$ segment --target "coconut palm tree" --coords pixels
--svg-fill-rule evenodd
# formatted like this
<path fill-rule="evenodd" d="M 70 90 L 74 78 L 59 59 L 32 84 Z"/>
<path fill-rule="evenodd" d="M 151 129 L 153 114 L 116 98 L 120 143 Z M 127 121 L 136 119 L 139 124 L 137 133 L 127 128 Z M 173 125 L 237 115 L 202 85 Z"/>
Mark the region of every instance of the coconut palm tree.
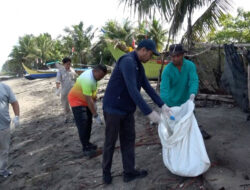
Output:
<path fill-rule="evenodd" d="M 80 63 L 85 64 L 87 64 L 87 57 L 89 57 L 91 44 L 91 41 L 94 37 L 95 31 L 93 31 L 93 26 L 90 26 L 85 29 L 84 28 L 83 22 L 81 22 L 77 25 L 73 25 L 72 28 L 73 29 L 67 28 L 66 27 L 64 31 L 69 35 L 64 38 L 70 45 L 72 42 L 72 46 L 68 48 L 70 48 L 74 47 L 75 52 L 79 59 Z"/>
<path fill-rule="evenodd" d="M 176 36 L 183 25 L 185 18 L 187 18 L 188 22 L 187 31 L 183 38 L 187 38 L 188 46 L 190 48 L 192 34 L 200 35 L 208 32 L 215 27 L 218 23 L 220 17 L 230 9 L 232 0 L 157 0 L 153 1 L 149 0 L 120 0 L 120 2 L 125 3 L 125 6 L 128 6 L 134 13 L 138 12 L 140 19 L 145 15 L 154 15 L 155 11 L 159 11 L 162 16 L 166 19 L 166 21 L 171 23 L 168 40 L 172 39 Z M 204 13 L 194 22 L 192 21 L 193 17 L 193 12 L 207 6 L 207 8 Z"/>
<path fill-rule="evenodd" d="M 124 24 L 121 24 L 114 20 L 111 20 L 104 24 L 106 25 L 102 26 L 104 34 L 103 35 L 105 39 L 109 39 L 116 42 L 120 49 L 127 51 L 127 47 L 131 46 L 135 33 L 131 23 L 127 18 L 123 23 Z"/>
<path fill-rule="evenodd" d="M 35 38 L 33 35 L 26 35 L 24 36 L 19 38 L 19 40 L 18 45 L 14 46 L 9 56 L 11 58 L 12 62 L 15 62 L 19 64 L 23 62 L 30 64 L 36 60 L 39 50 L 36 45 Z"/>
<path fill-rule="evenodd" d="M 161 51 L 167 38 L 166 36 L 168 32 L 167 30 L 163 29 L 163 28 L 160 22 L 154 18 L 152 21 L 151 26 L 150 24 L 150 29 L 148 33 L 149 38 L 150 38 L 155 41 L 158 51 Z"/>
<path fill-rule="evenodd" d="M 37 49 L 38 47 L 38 57 L 40 58 L 40 62 L 43 63 L 44 63 L 49 60 L 53 57 L 52 51 L 53 49 L 54 43 L 50 34 L 46 33 L 42 34 L 39 35 L 39 36 L 35 38 Z"/>

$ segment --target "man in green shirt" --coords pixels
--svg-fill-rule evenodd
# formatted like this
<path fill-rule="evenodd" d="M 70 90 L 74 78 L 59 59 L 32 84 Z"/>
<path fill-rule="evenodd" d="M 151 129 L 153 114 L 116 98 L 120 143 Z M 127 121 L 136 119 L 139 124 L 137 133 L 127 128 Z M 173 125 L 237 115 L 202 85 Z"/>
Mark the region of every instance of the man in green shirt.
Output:
<path fill-rule="evenodd" d="M 179 106 L 184 103 L 189 99 L 193 101 L 198 92 L 199 82 L 195 64 L 191 61 L 184 58 L 184 53 L 186 52 L 183 48 L 181 44 L 172 44 L 169 50 L 172 61 L 166 66 L 162 74 L 160 89 L 160 96 L 161 98 L 167 106 L 171 107 L 175 106 Z M 210 135 L 203 130 L 201 130 L 203 137 L 206 139 L 210 138 Z"/>

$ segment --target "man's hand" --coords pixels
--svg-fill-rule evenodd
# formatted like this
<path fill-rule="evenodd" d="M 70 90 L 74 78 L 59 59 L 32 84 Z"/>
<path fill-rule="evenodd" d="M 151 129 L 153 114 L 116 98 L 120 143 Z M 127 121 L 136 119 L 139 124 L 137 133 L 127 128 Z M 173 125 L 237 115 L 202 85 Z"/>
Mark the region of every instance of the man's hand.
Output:
<path fill-rule="evenodd" d="M 55 94 L 57 95 L 55 96 L 60 96 L 61 90 L 60 88 L 57 88 Z"/>
<path fill-rule="evenodd" d="M 15 116 L 12 120 L 12 121 L 14 125 L 14 127 L 18 127 L 19 125 L 19 116 Z"/>
<path fill-rule="evenodd" d="M 194 102 L 195 96 L 195 94 L 191 94 L 189 99 Z"/>
<path fill-rule="evenodd" d="M 160 115 L 155 111 L 153 111 L 148 115 L 147 115 L 151 122 L 154 123 L 160 123 L 161 117 L 160 119 Z"/>
<path fill-rule="evenodd" d="M 93 117 L 94 123 L 96 123 L 98 125 L 103 125 L 103 123 L 99 115 L 97 113 L 97 115 Z"/>
<path fill-rule="evenodd" d="M 173 114 L 170 108 L 165 104 L 164 104 L 161 109 L 163 114 L 167 116 L 168 117 L 170 117 L 172 114 L 173 116 Z"/>

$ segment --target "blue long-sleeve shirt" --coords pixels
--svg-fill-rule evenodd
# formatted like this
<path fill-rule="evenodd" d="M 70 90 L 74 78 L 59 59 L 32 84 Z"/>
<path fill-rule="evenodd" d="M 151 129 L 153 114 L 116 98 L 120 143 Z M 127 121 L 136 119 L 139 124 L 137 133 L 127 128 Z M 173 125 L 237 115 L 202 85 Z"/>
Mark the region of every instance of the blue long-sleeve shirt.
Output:
<path fill-rule="evenodd" d="M 103 101 L 103 108 L 105 112 L 112 114 L 124 115 L 126 114 L 135 112 L 136 108 L 136 104 L 145 115 L 151 114 L 152 110 L 147 104 L 140 93 L 141 86 L 155 103 L 160 107 L 165 103 L 163 102 L 149 83 L 146 77 L 144 69 L 141 63 L 138 58 L 137 53 L 133 51 L 121 57 L 117 62 L 110 79 L 106 89 Z"/>
<path fill-rule="evenodd" d="M 181 68 L 181 71 L 171 62 L 166 66 L 162 74 L 161 80 L 160 91 L 160 96 L 163 101 L 170 107 L 175 106 L 179 106 L 184 103 L 188 100 L 191 94 L 197 94 L 198 90 L 199 82 L 195 64 L 191 61 L 188 60 L 184 58 L 183 60 L 183 64 Z"/>

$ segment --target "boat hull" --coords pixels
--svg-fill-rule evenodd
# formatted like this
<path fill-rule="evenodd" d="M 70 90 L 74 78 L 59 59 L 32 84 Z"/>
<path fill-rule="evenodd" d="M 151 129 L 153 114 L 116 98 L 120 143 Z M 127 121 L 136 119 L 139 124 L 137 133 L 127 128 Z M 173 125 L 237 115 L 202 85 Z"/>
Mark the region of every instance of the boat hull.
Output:
<path fill-rule="evenodd" d="M 29 80 L 39 79 L 40 78 L 47 78 L 56 77 L 56 73 L 42 73 L 40 74 L 26 74 L 24 77 Z"/>

